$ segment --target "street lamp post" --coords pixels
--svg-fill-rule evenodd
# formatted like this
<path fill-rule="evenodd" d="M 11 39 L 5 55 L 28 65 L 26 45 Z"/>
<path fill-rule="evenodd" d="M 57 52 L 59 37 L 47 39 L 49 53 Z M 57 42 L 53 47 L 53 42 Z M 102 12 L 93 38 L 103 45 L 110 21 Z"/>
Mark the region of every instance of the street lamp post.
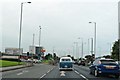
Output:
<path fill-rule="evenodd" d="M 39 27 L 39 50 L 40 48 L 39 52 L 40 51 L 38 55 L 39 57 L 40 60 L 41 52 L 41 47 L 40 49 L 41 43 L 41 29 L 42 29 L 40 25 Z"/>
<path fill-rule="evenodd" d="M 20 48 L 21 48 L 21 30 L 22 30 L 22 15 L 23 15 L 23 5 L 24 3 L 31 3 L 31 2 L 23 2 L 21 3 L 21 12 L 20 11 L 19 56 L 21 54 L 21 51 Z M 19 57 L 20 57 L 20 56 Z"/>
<path fill-rule="evenodd" d="M 82 59 L 83 57 L 83 38 L 79 38 L 81 37 L 77 38 L 82 40 L 81 49 L 81 54 L 82 52 L 81 57 Z"/>
<path fill-rule="evenodd" d="M 91 55 L 93 55 L 93 38 L 91 38 Z"/>
<path fill-rule="evenodd" d="M 96 55 L 96 22 L 88 22 L 90 23 L 94 23 L 95 28 L 94 33 L 94 58 Z"/>
<path fill-rule="evenodd" d="M 74 43 L 76 46 L 76 57 L 77 59 L 78 47 L 78 42 L 74 42 Z"/>
<path fill-rule="evenodd" d="M 88 55 L 89 53 L 89 49 L 90 45 L 89 42 L 89 38 L 88 41 Z"/>
<path fill-rule="evenodd" d="M 41 44 L 41 26 L 39 26 L 39 48 Z"/>

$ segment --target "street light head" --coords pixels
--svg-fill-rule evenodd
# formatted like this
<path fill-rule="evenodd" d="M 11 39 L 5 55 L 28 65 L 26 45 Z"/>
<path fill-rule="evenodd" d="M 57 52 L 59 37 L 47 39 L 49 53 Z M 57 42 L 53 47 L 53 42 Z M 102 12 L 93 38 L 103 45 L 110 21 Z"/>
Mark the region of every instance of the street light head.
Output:
<path fill-rule="evenodd" d="M 32 2 L 28 2 L 26 3 L 30 3 Z"/>
<path fill-rule="evenodd" d="M 88 22 L 91 23 L 93 22 Z"/>

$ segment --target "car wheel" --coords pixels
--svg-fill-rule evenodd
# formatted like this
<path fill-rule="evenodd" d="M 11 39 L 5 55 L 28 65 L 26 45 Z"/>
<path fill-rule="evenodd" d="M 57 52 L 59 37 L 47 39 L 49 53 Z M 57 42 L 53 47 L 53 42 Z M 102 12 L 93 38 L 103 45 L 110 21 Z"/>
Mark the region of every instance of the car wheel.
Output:
<path fill-rule="evenodd" d="M 99 74 L 97 70 L 95 70 L 94 73 L 95 77 L 98 77 L 99 75 Z"/>
<path fill-rule="evenodd" d="M 82 65 L 85 66 L 85 64 Z"/>
<path fill-rule="evenodd" d="M 118 80 L 119 76 L 120 75 L 115 75 L 115 79 L 116 77 Z"/>
<path fill-rule="evenodd" d="M 90 70 L 89 74 L 92 74 L 92 71 Z"/>

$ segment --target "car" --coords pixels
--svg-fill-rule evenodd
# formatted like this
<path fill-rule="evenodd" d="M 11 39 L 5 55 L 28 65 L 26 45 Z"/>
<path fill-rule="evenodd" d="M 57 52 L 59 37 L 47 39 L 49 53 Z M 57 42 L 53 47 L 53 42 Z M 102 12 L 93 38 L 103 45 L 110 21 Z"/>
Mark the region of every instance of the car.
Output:
<path fill-rule="evenodd" d="M 89 70 L 90 68 L 90 74 L 94 74 L 94 76 L 99 77 L 97 76 L 104 75 L 113 75 L 117 78 L 119 78 L 119 66 L 116 62 L 115 60 L 111 59 L 97 59 L 90 65 Z"/>
<path fill-rule="evenodd" d="M 85 65 L 85 61 L 84 60 L 80 60 L 78 63 L 78 65 L 86 66 Z"/>
<path fill-rule="evenodd" d="M 32 59 L 28 59 L 27 62 L 32 62 Z"/>
<path fill-rule="evenodd" d="M 59 70 L 73 70 L 73 62 L 71 58 L 72 57 L 61 57 L 60 59 L 59 66 Z"/>
<path fill-rule="evenodd" d="M 41 60 L 35 59 L 33 59 L 33 62 L 36 63 L 41 63 Z"/>
<path fill-rule="evenodd" d="M 119 76 L 120 74 L 120 61 L 116 61 L 116 62 L 119 66 Z"/>

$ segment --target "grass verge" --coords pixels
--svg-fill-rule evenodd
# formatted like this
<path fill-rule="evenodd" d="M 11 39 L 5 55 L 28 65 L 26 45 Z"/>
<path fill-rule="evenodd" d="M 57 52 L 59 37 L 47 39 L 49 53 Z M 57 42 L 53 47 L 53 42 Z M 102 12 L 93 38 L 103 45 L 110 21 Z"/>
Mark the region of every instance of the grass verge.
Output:
<path fill-rule="evenodd" d="M 11 61 L 1 60 L 0 61 L 0 67 L 7 67 L 20 65 L 25 64 L 22 62 L 21 61 L 18 65 L 18 62 Z"/>

